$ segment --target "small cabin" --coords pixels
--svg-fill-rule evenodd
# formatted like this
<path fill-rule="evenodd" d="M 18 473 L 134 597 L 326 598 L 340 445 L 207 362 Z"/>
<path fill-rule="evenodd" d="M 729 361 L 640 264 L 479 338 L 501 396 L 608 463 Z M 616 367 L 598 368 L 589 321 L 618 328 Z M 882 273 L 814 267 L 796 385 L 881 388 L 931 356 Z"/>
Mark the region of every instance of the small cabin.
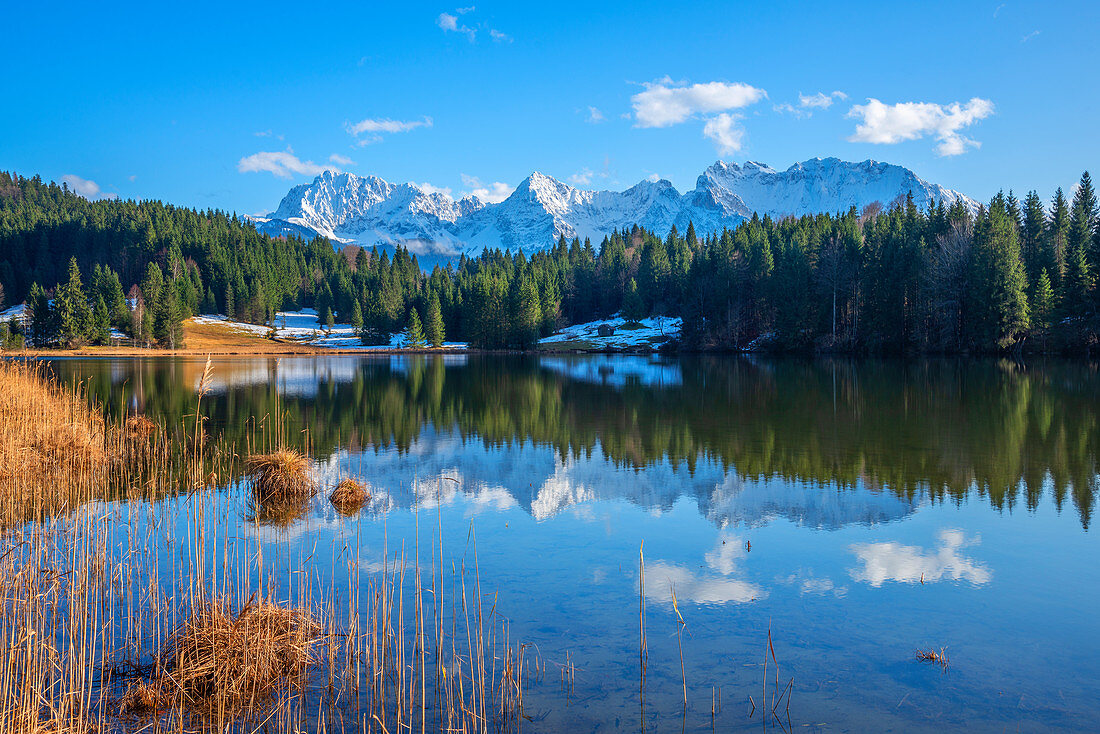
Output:
<path fill-rule="evenodd" d="M 597 333 L 599 337 L 609 337 L 613 336 L 615 332 L 615 328 L 608 324 L 600 324 L 597 329 Z"/>

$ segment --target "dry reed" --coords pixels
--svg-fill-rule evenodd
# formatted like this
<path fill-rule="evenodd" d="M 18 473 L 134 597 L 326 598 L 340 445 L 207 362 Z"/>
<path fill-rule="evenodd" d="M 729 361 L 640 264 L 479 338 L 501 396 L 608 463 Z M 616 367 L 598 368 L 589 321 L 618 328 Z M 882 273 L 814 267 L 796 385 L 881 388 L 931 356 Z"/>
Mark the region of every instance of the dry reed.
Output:
<path fill-rule="evenodd" d="M 176 686 L 192 704 L 216 697 L 235 704 L 266 697 L 279 688 L 299 679 L 318 659 L 313 647 L 322 625 L 305 609 L 283 606 L 267 600 L 258 601 L 252 597 L 236 615 L 231 614 L 229 600 L 210 602 L 198 609 L 177 628 L 170 639 L 161 687 Z"/>
<path fill-rule="evenodd" d="M 917 649 L 915 653 L 916 659 L 923 662 L 938 664 L 945 670 L 949 667 L 949 658 L 946 652 L 946 648 L 941 648 L 938 650 L 931 649 Z"/>
<path fill-rule="evenodd" d="M 483 595 L 474 549 L 472 574 L 445 561 L 441 527 L 427 566 L 422 564 L 418 531 L 411 567 L 404 551 L 392 557 L 383 550 L 383 569 L 364 575 L 358 547 L 342 549 L 348 588 L 318 586 L 314 557 L 291 559 L 276 541 L 272 560 L 235 513 L 211 513 L 223 491 L 233 491 L 235 453 L 218 442 L 193 441 L 190 455 L 163 428 L 124 418 L 114 425 L 80 391 L 51 384 L 41 368 L 0 362 L 0 515 L 9 529 L 0 538 L 0 731 L 24 734 L 126 730 L 122 718 L 139 717 L 141 731 L 299 732 L 304 731 L 419 731 L 506 732 L 519 729 L 531 660 L 524 645 L 513 645 L 491 595 Z M 282 449 L 247 462 L 253 500 L 291 495 L 307 501 L 313 493 L 307 456 Z M 197 405 L 193 430 L 199 436 L 202 419 Z M 92 500 L 127 499 L 109 508 Z M 144 503 L 143 497 L 170 498 L 165 502 Z"/>
<path fill-rule="evenodd" d="M 353 515 L 372 499 L 371 495 L 362 484 L 352 478 L 346 478 L 339 482 L 329 498 L 331 503 L 338 512 L 345 515 Z"/>
<path fill-rule="evenodd" d="M 246 467 L 252 480 L 253 491 L 258 501 L 289 501 L 312 497 L 316 490 L 316 486 L 310 474 L 309 459 L 297 451 L 283 448 L 270 453 L 250 456 L 246 462 Z"/>

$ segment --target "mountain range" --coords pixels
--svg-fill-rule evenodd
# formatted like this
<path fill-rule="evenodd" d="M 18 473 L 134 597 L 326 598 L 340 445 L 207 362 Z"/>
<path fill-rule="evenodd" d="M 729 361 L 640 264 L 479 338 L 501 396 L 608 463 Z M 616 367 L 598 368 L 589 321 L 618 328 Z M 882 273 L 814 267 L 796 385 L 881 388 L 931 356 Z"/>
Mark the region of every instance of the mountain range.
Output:
<path fill-rule="evenodd" d="M 961 193 L 925 181 L 905 167 L 876 161 L 848 162 L 833 158 L 815 158 L 778 171 L 755 161 L 741 165 L 719 161 L 707 168 L 698 178 L 694 189 L 682 195 L 668 180 L 645 180 L 621 192 L 582 190 L 537 172 L 525 178 L 505 200 L 492 204 L 470 195 L 459 199 L 412 183 L 394 184 L 377 177 L 325 171 L 308 184 L 294 186 L 271 215 L 254 218 L 257 228 L 271 235 L 325 236 L 338 243 L 352 242 L 386 249 L 401 244 L 423 258 L 446 260 L 498 247 L 529 254 L 552 246 L 560 237 L 590 239 L 597 247 L 605 236 L 636 224 L 663 235 L 674 225 L 683 233 L 691 222 L 700 236 L 734 227 L 755 213 L 775 218 L 860 209 L 874 202 L 887 205 L 911 192 L 916 204 L 924 209 L 935 200 L 949 205 L 959 200 L 974 212 L 978 203 Z"/>

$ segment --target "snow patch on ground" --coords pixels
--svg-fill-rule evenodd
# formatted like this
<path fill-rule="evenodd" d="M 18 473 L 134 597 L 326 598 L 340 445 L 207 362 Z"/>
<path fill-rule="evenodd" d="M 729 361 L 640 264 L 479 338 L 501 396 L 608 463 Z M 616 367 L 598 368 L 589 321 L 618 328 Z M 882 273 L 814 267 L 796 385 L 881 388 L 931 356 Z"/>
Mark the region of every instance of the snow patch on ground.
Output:
<path fill-rule="evenodd" d="M 313 309 L 303 309 L 299 311 L 283 311 L 277 313 L 271 325 L 258 325 L 232 320 L 222 315 L 201 315 L 193 318 L 193 322 L 199 324 L 216 324 L 235 330 L 266 338 L 272 335 L 272 329 L 276 339 L 288 340 L 323 348 L 364 351 L 403 348 L 407 346 L 402 333 L 391 334 L 388 345 L 363 345 L 351 324 L 336 323 L 331 329 L 323 329 L 317 321 L 317 312 Z M 466 348 L 466 343 L 444 342 L 444 348 Z"/>
<path fill-rule="evenodd" d="M 540 344 L 553 344 L 565 342 L 580 341 L 589 342 L 595 347 L 618 348 L 627 348 L 643 346 L 655 347 L 664 341 L 678 337 L 682 326 L 682 320 L 678 318 L 656 316 L 644 319 L 635 325 L 627 326 L 627 321 L 619 315 L 609 319 L 590 322 L 567 327 L 556 333 L 540 340 Z M 603 324 L 615 328 L 614 335 L 606 337 L 599 335 L 598 330 Z"/>
<path fill-rule="evenodd" d="M 26 308 L 26 304 L 20 304 L 6 309 L 0 312 L 0 321 L 5 322 L 10 322 L 13 318 L 20 321 L 24 319 Z"/>

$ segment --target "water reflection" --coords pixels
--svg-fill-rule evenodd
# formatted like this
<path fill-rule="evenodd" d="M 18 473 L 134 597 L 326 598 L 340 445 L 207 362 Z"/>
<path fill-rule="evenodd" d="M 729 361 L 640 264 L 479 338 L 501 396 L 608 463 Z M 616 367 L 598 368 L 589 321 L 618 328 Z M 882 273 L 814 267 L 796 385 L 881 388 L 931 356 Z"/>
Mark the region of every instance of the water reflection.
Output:
<path fill-rule="evenodd" d="M 756 730 L 747 697 L 761 692 L 761 665 L 770 629 L 784 677 L 794 676 L 794 725 L 853 731 L 1087 730 L 1100 716 L 1100 629 L 1092 619 L 1100 580 L 1095 533 L 1088 530 L 1096 495 L 1100 377 L 1092 365 L 1072 362 L 813 362 L 785 360 L 550 357 L 433 359 L 361 357 L 217 360 L 217 389 L 202 402 L 210 428 L 242 452 L 283 411 L 287 438 L 308 445 L 325 492 L 346 476 L 361 478 L 375 497 L 356 518 L 343 518 L 319 495 L 289 524 L 245 524 L 243 533 L 270 558 L 311 558 L 318 575 L 347 573 L 333 557 L 356 547 L 363 575 L 378 574 L 384 553 L 441 543 L 447 565 L 467 563 L 474 535 L 484 591 L 516 635 L 555 662 L 576 662 L 576 687 L 563 704 L 555 670 L 531 690 L 529 731 Z M 57 373 L 86 383 L 113 411 L 140 410 L 179 426 L 195 409 L 194 391 L 204 360 L 55 361 Z M 638 706 L 638 551 L 645 541 L 648 653 L 645 727 Z M 219 494 L 213 517 L 249 517 L 244 484 Z M 948 676 L 913 661 L 916 646 L 949 646 L 953 663 Z M 711 718 L 712 687 L 725 687 L 726 706 Z M 681 658 L 678 613 L 687 621 Z M 683 709 L 684 677 L 691 701 Z"/>
<path fill-rule="evenodd" d="M 944 579 L 963 580 L 978 586 L 991 582 L 993 576 L 992 571 L 985 566 L 965 556 L 961 551 L 969 546 L 976 546 L 982 541 L 979 535 L 969 535 L 958 529 L 942 529 L 937 533 L 938 546 L 931 550 L 889 542 L 870 543 L 853 545 L 851 549 L 862 566 L 851 571 L 852 580 L 869 583 L 872 587 L 878 587 L 889 581 L 901 583 L 935 583 Z"/>
<path fill-rule="evenodd" d="M 701 513 L 720 527 L 784 517 L 815 527 L 836 528 L 852 523 L 883 523 L 904 516 L 921 502 L 956 501 L 975 494 L 997 509 L 1036 508 L 1045 491 L 1060 510 L 1069 502 L 1087 529 L 1098 489 L 1096 457 L 1100 434 L 1100 378 L 1092 365 L 1072 362 L 1021 364 L 1001 361 L 829 362 L 711 358 L 672 360 L 658 357 L 399 357 L 219 359 L 215 366 L 215 393 L 203 406 L 212 427 L 243 446 L 256 421 L 285 410 L 288 436 L 308 430 L 314 454 L 333 472 L 358 464 L 402 508 L 413 506 L 409 481 L 453 474 L 468 494 L 500 492 L 541 520 L 584 501 L 620 496 L 647 508 L 666 509 L 680 496 L 694 498 Z M 99 362 L 57 361 L 54 369 L 68 377 L 90 376 L 90 387 L 114 410 L 130 409 L 162 415 L 177 425 L 194 407 L 194 389 L 202 369 L 202 360 L 106 360 Z"/>

